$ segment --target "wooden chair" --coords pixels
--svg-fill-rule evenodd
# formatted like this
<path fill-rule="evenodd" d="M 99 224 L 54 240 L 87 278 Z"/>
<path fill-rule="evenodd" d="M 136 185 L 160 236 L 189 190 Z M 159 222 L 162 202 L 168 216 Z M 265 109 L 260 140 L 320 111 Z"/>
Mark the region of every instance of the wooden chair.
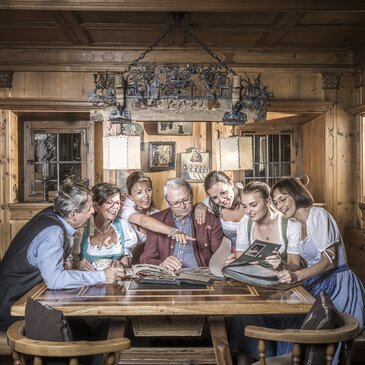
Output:
<path fill-rule="evenodd" d="M 7 338 L 7 333 L 4 331 L 0 331 L 0 356 L 5 355 L 9 355 L 11 354 L 11 350 L 9 346 L 8 347 Z"/>
<path fill-rule="evenodd" d="M 266 365 L 293 364 L 297 365 L 301 364 L 301 344 L 327 344 L 326 355 L 323 360 L 323 364 L 331 365 L 336 349 L 336 343 L 341 342 L 349 343 L 349 348 L 351 348 L 352 342 L 359 332 L 359 325 L 357 319 L 348 314 L 340 313 L 344 321 L 344 325 L 338 329 L 318 330 L 309 330 L 291 329 L 281 330 L 255 326 L 247 326 L 245 329 L 245 335 L 259 340 L 259 361 L 254 364 L 259 365 Z M 265 359 L 265 340 L 291 342 L 295 343 L 291 354 Z M 342 364 L 350 364 L 350 350 L 343 354 L 344 358 Z"/>
<path fill-rule="evenodd" d="M 34 365 L 42 365 L 42 357 L 65 357 L 70 358 L 69 365 L 79 365 L 77 357 L 101 354 L 108 354 L 105 359 L 104 365 L 111 365 L 115 363 L 115 354 L 130 348 L 130 340 L 126 338 L 120 338 L 98 341 L 85 341 L 63 342 L 57 342 L 41 341 L 29 339 L 24 336 L 24 321 L 18 321 L 11 325 L 7 331 L 8 343 L 12 351 L 12 355 L 14 360 L 14 365 L 25 365 L 25 355 L 29 355 L 34 356 Z"/>

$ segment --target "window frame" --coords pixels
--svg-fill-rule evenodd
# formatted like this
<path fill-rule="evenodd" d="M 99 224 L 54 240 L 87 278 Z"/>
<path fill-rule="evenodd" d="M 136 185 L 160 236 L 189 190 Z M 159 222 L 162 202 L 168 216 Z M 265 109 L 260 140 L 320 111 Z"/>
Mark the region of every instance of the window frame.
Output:
<path fill-rule="evenodd" d="M 295 145 L 295 131 L 291 130 L 278 130 L 276 131 L 272 130 L 252 131 L 246 130 L 241 132 L 241 136 L 252 137 L 252 155 L 254 165 L 261 163 L 255 161 L 254 150 L 255 146 L 254 139 L 255 136 L 266 136 L 266 142 L 269 136 L 281 135 L 290 135 L 290 157 L 288 162 L 284 162 L 290 164 L 290 175 L 294 176 L 296 174 L 298 153 L 297 152 L 298 146 Z M 272 176 L 269 174 L 270 170 L 270 166 L 274 164 L 279 164 L 282 162 L 273 162 L 269 161 L 268 156 L 268 151 L 266 151 L 267 160 L 265 163 L 265 176 L 255 176 L 255 168 L 253 166 L 253 171 L 254 175 L 251 177 L 245 177 L 245 170 L 242 174 L 242 179 L 245 183 L 257 180 L 267 183 L 270 187 L 275 179 L 278 180 L 283 177 L 288 175 L 282 175 Z"/>
<path fill-rule="evenodd" d="M 81 165 L 81 178 L 88 186 L 92 186 L 94 173 L 93 158 L 89 146 L 94 144 L 94 136 L 93 124 L 89 121 L 51 121 L 25 121 L 24 124 L 24 202 L 31 202 L 42 201 L 43 195 L 38 192 L 34 194 L 32 190 L 32 184 L 35 180 L 35 167 L 34 160 L 35 152 L 34 133 L 61 134 L 81 133 L 81 161 L 85 161 Z M 48 201 L 52 201 L 57 191 L 48 191 Z"/>

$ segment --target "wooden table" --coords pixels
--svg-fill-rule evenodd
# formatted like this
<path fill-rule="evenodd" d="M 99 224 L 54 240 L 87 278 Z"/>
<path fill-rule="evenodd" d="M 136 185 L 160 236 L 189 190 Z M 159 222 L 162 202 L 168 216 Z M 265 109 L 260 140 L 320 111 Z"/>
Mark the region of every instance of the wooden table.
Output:
<path fill-rule="evenodd" d="M 48 290 L 44 284 L 39 284 L 12 306 L 12 314 L 18 316 L 24 316 L 26 299 L 30 296 L 34 299 L 63 311 L 66 316 L 99 316 L 112 317 L 120 320 L 112 322 L 110 337 L 125 335 L 125 318 L 134 318 L 135 330 L 141 329 L 142 325 L 148 323 L 148 318 L 155 318 L 159 323 L 164 324 L 162 318 L 171 317 L 181 323 L 185 322 L 190 326 L 189 318 L 208 318 L 213 347 L 210 351 L 217 364 L 231 364 L 231 357 L 229 349 L 224 317 L 239 314 L 255 314 L 306 313 L 314 301 L 310 294 L 301 287 L 297 287 L 284 291 L 255 287 L 236 282 L 230 282 L 216 281 L 211 287 L 155 289 L 147 284 L 138 286 L 135 281 L 126 281 L 119 285 L 108 285 L 84 287 L 79 289 L 57 290 Z M 120 364 L 133 363 L 186 364 L 189 353 L 188 349 L 175 348 L 169 352 L 167 362 L 158 361 L 154 362 L 153 357 L 158 357 L 160 351 L 166 355 L 167 349 L 156 349 L 148 348 L 144 349 L 130 348 L 132 349 L 121 353 Z M 199 362 L 197 349 L 192 350 L 192 355 L 198 363 L 212 363 L 207 348 L 200 348 L 201 356 Z M 171 334 L 180 335 L 172 330 Z M 177 360 L 181 355 L 182 361 Z M 147 353 L 150 360 L 146 360 Z M 191 328 L 192 332 L 197 329 Z"/>

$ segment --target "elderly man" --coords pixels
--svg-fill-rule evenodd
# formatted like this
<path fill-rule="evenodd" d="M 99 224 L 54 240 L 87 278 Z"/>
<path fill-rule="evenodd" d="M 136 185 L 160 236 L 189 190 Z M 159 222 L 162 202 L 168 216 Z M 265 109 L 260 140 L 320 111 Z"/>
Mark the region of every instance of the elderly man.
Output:
<path fill-rule="evenodd" d="M 125 275 L 123 268 L 114 267 L 99 271 L 88 272 L 75 270 L 64 270 L 64 261 L 69 254 L 76 229 L 84 225 L 94 212 L 91 193 L 88 189 L 76 184 L 66 184 L 61 186 L 54 200 L 54 207 L 46 208 L 34 217 L 20 230 L 11 243 L 0 265 L 0 330 L 6 330 L 16 319 L 10 315 L 11 305 L 37 284 L 44 281 L 50 289 L 72 288 L 103 283 L 112 283 Z"/>
<path fill-rule="evenodd" d="M 154 214 L 153 217 L 162 222 L 172 226 L 190 236 L 195 237 L 195 241 L 189 239 L 187 244 L 179 243 L 164 235 L 148 231 L 144 252 L 139 259 L 141 263 L 155 264 L 176 271 L 183 267 L 194 268 L 202 266 L 208 266 L 210 258 L 220 245 L 223 237 L 221 226 L 219 219 L 209 212 L 203 225 L 198 224 L 192 213 L 193 209 L 193 202 L 192 189 L 189 183 L 180 178 L 173 178 L 166 181 L 163 190 L 164 196 L 169 206 L 169 208 Z"/>

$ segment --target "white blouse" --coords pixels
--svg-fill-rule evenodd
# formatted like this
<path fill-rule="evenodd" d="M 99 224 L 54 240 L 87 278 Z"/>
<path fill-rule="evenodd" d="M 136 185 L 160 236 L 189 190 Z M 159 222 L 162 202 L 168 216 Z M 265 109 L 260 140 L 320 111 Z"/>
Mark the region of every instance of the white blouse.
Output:
<path fill-rule="evenodd" d="M 250 235 L 250 240 L 249 242 L 247 229 L 248 227 L 249 217 L 246 214 L 239 223 L 239 226 L 237 230 L 237 234 L 236 251 L 246 251 L 250 244 L 252 244 L 254 240 L 253 235 L 254 227 L 256 223 L 252 222 L 251 230 Z M 301 230 L 301 224 L 292 219 L 288 220 L 286 235 L 288 242 L 287 253 L 294 254 L 299 254 L 299 249 Z M 282 222 L 283 218 L 282 214 L 279 214 L 277 221 L 279 236 L 280 238 L 278 243 L 281 243 L 280 253 L 284 252 L 285 248 L 285 244 L 284 235 L 282 231 Z"/>
<path fill-rule="evenodd" d="M 347 262 L 345 249 L 337 223 L 327 210 L 317 207 L 312 207 L 309 212 L 308 218 L 306 223 L 307 227 L 307 236 L 300 244 L 300 254 L 307 262 L 309 267 L 319 262 L 322 258 L 322 252 L 332 245 L 336 244 L 337 251 L 336 254 L 336 266 L 341 265 Z"/>

